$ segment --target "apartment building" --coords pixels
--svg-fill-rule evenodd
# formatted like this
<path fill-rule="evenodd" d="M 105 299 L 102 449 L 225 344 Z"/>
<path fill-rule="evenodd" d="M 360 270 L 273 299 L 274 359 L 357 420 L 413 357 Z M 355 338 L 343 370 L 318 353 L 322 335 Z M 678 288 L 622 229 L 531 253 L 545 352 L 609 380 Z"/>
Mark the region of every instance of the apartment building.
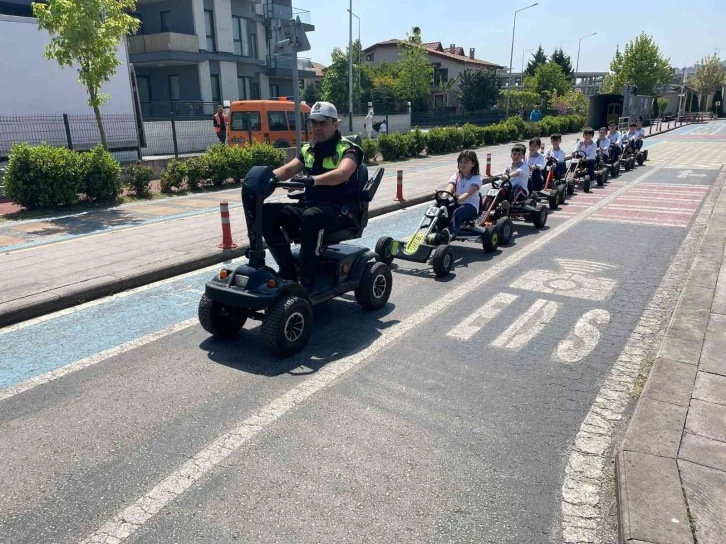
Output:
<path fill-rule="evenodd" d="M 573 88 L 581 91 L 586 96 L 592 96 L 599 93 L 603 85 L 607 72 L 578 72 L 576 76 Z M 512 89 L 521 89 L 523 84 L 523 76 L 522 72 L 512 72 L 511 77 Z M 510 76 L 507 70 L 500 72 L 501 78 L 501 87 L 506 90 Z"/>
<path fill-rule="evenodd" d="M 138 0 L 135 16 L 142 22 L 138 33 L 128 38 L 129 59 L 134 68 L 139 99 L 144 118 L 169 114 L 169 106 L 180 115 L 211 114 L 215 106 L 227 100 L 260 99 L 291 95 L 293 90 L 291 57 L 276 56 L 273 52 L 271 25 L 273 19 L 279 19 L 284 26 L 289 26 L 292 19 L 299 16 L 307 32 L 314 31 L 309 12 L 293 8 L 289 0 Z M 315 74 L 310 59 L 298 58 L 299 79 L 312 78 Z"/>

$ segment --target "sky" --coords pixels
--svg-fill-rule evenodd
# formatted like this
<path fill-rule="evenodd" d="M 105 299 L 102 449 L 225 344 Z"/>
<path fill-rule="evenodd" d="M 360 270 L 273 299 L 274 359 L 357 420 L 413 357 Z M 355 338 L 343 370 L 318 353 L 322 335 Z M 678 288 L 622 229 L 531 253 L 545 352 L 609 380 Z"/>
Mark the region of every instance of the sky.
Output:
<path fill-rule="evenodd" d="M 607 71 L 618 44 L 621 49 L 642 31 L 652 35 L 665 57 L 670 59 L 672 67 L 691 66 L 708 54 L 718 51 L 723 58 L 726 54 L 726 36 L 722 28 L 726 20 L 726 3 L 709 0 L 686 2 L 682 0 L 631 0 L 609 2 L 541 0 L 537 6 L 518 13 L 513 58 L 513 72 L 520 72 L 523 53 L 541 44 L 549 56 L 556 47 L 562 47 L 571 57 L 574 70 L 579 38 L 597 31 L 594 36 L 581 40 L 580 71 Z M 477 58 L 509 67 L 513 16 L 515 10 L 529 5 L 535 0 L 498 1 L 482 0 L 435 1 L 418 0 L 353 0 L 353 12 L 360 17 L 360 35 L 364 48 L 380 41 L 403 37 L 415 26 L 420 26 L 424 42 L 441 41 L 444 47 L 454 44 L 464 47 L 467 53 L 473 46 Z M 293 0 L 294 7 L 310 11 L 315 30 L 307 35 L 313 49 L 299 54 L 328 66 L 333 47 L 347 47 L 349 29 L 348 14 L 349 0 Z M 358 21 L 353 17 L 353 40 L 358 38 Z M 614 17 L 613 11 L 624 15 Z M 525 53 L 525 63 L 531 54 Z"/>

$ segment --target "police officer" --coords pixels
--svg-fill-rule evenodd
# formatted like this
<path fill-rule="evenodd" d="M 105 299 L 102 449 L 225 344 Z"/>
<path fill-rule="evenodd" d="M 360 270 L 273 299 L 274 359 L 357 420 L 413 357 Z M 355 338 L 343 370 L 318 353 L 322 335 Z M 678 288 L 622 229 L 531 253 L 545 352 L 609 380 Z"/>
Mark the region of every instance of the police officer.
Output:
<path fill-rule="evenodd" d="M 292 236 L 298 233 L 301 241 L 300 262 L 300 281 L 308 290 L 313 288 L 320 243 L 324 232 L 356 227 L 358 216 L 356 208 L 357 169 L 363 158 L 363 152 L 360 147 L 340 135 L 336 106 L 328 102 L 318 102 L 313 105 L 309 118 L 312 128 L 313 141 L 302 145 L 301 152 L 290 162 L 274 171 L 274 175 L 280 180 L 287 180 L 302 172 L 305 176 L 301 179 L 306 185 L 304 197 L 298 204 L 264 203 L 263 220 L 263 235 L 269 249 L 279 266 L 281 276 L 288 279 L 298 279 L 290 246 L 282 231 L 281 226 Z"/>

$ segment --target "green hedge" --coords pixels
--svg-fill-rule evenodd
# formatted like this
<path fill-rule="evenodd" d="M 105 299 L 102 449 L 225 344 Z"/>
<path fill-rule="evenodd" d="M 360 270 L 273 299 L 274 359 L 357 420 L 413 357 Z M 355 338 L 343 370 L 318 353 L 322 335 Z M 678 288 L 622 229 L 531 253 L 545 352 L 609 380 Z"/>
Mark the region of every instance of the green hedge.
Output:
<path fill-rule="evenodd" d="M 423 134 L 418 128 L 405 135 L 397 133 L 379 136 L 378 140 L 364 140 L 363 146 L 377 145 L 369 142 L 377 142 L 378 148 L 386 162 L 400 160 L 408 156 L 416 156 L 425 150 L 429 155 L 455 152 L 463 148 L 472 148 L 503 143 L 536 137 L 548 137 L 553 133 L 565 133 L 578 131 L 585 125 L 585 116 L 575 115 L 567 116 L 551 116 L 543 118 L 540 122 L 527 122 L 518 117 L 513 117 L 504 122 L 483 127 L 467 123 L 461 127 L 436 127 Z M 406 153 L 406 142 L 408 142 L 408 153 Z M 366 157 L 371 155 L 366 151 Z"/>

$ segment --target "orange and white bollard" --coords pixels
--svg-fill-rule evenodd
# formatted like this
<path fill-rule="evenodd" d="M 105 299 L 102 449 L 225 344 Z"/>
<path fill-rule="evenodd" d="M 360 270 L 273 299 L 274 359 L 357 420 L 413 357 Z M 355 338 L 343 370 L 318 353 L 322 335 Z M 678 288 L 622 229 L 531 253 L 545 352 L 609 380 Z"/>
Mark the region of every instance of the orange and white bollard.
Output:
<path fill-rule="evenodd" d="M 396 196 L 393 201 L 405 202 L 403 195 L 403 170 L 397 170 L 397 189 Z"/>
<path fill-rule="evenodd" d="M 670 121 L 668 121 L 667 126 L 667 130 L 670 130 L 670 123 L 671 125 Z"/>
<path fill-rule="evenodd" d="M 485 174 L 488 178 L 492 176 L 491 171 L 491 153 L 487 153 L 486 164 Z"/>
<path fill-rule="evenodd" d="M 649 135 L 652 134 L 652 122 L 649 126 L 649 130 L 648 133 Z"/>
<path fill-rule="evenodd" d="M 218 248 L 223 249 L 233 249 L 238 247 L 232 239 L 229 210 L 227 202 L 220 202 L 220 207 L 222 226 L 222 230 L 223 238 L 222 243 L 218 245 Z"/>

